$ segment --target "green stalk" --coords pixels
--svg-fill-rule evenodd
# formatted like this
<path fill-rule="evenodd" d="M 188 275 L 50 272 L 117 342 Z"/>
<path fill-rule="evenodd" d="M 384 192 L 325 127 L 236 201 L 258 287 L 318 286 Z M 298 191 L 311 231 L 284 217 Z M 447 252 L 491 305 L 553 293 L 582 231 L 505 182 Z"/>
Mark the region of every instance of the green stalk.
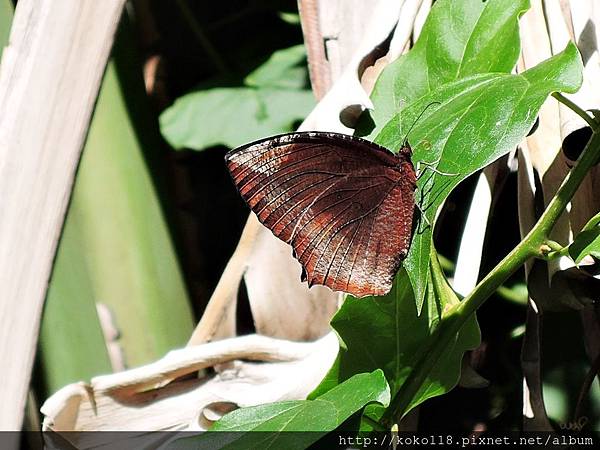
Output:
<path fill-rule="evenodd" d="M 439 359 L 455 341 L 456 335 L 472 314 L 518 269 L 531 257 L 545 257 L 546 242 L 552 228 L 571 200 L 585 176 L 600 156 L 600 127 L 595 122 L 589 122 L 594 131 L 577 164 L 566 177 L 539 220 L 529 233 L 474 289 L 464 300 L 449 310 L 443 319 L 437 331 L 437 338 L 415 366 L 399 391 L 392 400 L 383 420 L 388 425 L 405 415 L 412 400 L 418 392 L 429 374 Z"/>
<path fill-rule="evenodd" d="M 585 120 L 592 129 L 596 129 L 598 127 L 598 123 L 591 117 L 581 108 L 563 95 L 558 92 L 551 94 L 554 98 L 568 107 L 576 113 L 584 120 Z"/>

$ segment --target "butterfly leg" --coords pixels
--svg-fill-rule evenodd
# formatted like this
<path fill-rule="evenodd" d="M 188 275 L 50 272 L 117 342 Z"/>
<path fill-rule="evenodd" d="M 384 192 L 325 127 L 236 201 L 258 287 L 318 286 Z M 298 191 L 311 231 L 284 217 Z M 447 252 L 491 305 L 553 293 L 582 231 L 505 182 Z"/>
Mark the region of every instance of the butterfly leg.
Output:
<path fill-rule="evenodd" d="M 431 224 L 425 213 L 425 212 L 417 202 L 415 205 L 418 209 L 420 214 L 420 218 L 424 220 L 428 227 L 431 228 Z"/>
<path fill-rule="evenodd" d="M 456 173 L 450 173 L 439 171 L 436 167 L 439 163 L 441 161 L 441 157 L 436 160 L 431 162 L 419 161 L 416 164 L 417 180 L 428 170 L 434 173 L 445 176 L 456 176 L 460 174 Z M 420 168 L 420 164 L 426 167 L 421 171 Z"/>
<path fill-rule="evenodd" d="M 431 224 L 425 213 L 426 209 L 421 206 L 424 200 L 425 193 L 421 189 L 420 194 L 420 199 L 415 202 L 415 206 L 419 212 L 418 224 L 416 230 L 417 234 L 422 234 L 428 227 L 431 228 Z M 426 223 L 425 227 L 421 229 L 422 220 Z"/>

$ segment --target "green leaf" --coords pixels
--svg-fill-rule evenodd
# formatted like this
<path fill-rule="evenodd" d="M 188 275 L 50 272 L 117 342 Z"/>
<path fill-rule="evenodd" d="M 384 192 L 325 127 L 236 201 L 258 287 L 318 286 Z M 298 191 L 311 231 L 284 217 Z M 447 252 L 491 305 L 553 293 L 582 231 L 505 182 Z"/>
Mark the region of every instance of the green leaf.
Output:
<path fill-rule="evenodd" d="M 516 63 L 520 49 L 518 30 L 518 18 L 529 6 L 529 0 L 490 0 L 486 1 L 460 0 L 439 0 L 434 5 L 425 23 L 418 40 L 410 51 L 385 69 L 377 81 L 371 98 L 375 107 L 372 116 L 376 127 L 370 135 L 371 139 L 377 135 L 385 123 L 401 109 L 417 100 L 443 84 L 476 74 L 491 72 L 510 72 Z"/>
<path fill-rule="evenodd" d="M 245 85 L 255 87 L 272 87 L 290 89 L 304 89 L 307 85 L 306 52 L 304 45 L 298 45 L 292 47 L 274 52 L 267 61 L 248 75 L 244 80 Z"/>
<path fill-rule="evenodd" d="M 300 17 L 298 13 L 280 12 L 278 14 L 281 19 L 282 20 L 287 23 L 293 25 L 300 25 L 301 23 Z"/>
<path fill-rule="evenodd" d="M 404 108 L 401 114 L 390 120 L 376 137 L 374 141 L 390 149 L 399 149 L 406 131 L 414 124 L 410 137 L 413 144 L 413 160 L 418 165 L 420 161 L 437 164 L 437 170 L 447 174 L 441 174 L 425 169 L 425 175 L 419 179 L 416 200 L 429 222 L 433 223 L 438 209 L 455 186 L 472 173 L 486 166 L 511 150 L 523 139 L 530 129 L 542 104 L 551 93 L 556 91 L 575 92 L 581 84 L 581 60 L 575 46 L 570 43 L 563 52 L 519 75 L 492 73 L 476 75 L 443 85 Z M 423 219 L 413 238 L 408 256 L 404 263 L 412 283 L 419 311 L 424 299 L 431 244 L 431 227 L 425 225 Z M 439 106 L 426 109 L 433 101 L 441 102 Z M 418 116 L 424 112 L 423 116 L 415 123 Z"/>
<path fill-rule="evenodd" d="M 332 326 L 339 335 L 341 347 L 340 353 L 334 365 L 320 385 L 309 398 L 317 397 L 355 374 L 374 370 L 379 367 L 384 371 L 393 395 L 397 392 L 420 359 L 427 356 L 426 349 L 432 345 L 437 338 L 437 330 L 444 310 L 458 301 L 454 295 L 444 292 L 440 297 L 441 286 L 436 286 L 439 280 L 433 283 L 436 288 L 431 289 L 421 315 L 417 315 L 412 288 L 406 272 L 402 269 L 397 276 L 393 289 L 387 296 L 358 299 L 349 296 L 332 320 Z M 438 361 L 433 371 L 429 374 L 426 382 L 412 402 L 412 407 L 431 397 L 447 392 L 455 386 L 459 379 L 461 358 L 464 352 L 479 345 L 479 329 L 474 316 L 461 331 L 442 358 Z M 377 420 L 379 414 L 375 413 L 373 418 Z"/>
<path fill-rule="evenodd" d="M 401 108 L 407 116 L 405 109 L 417 103 L 421 109 L 416 112 L 420 114 L 429 102 L 440 101 L 441 96 L 431 94 L 444 85 L 467 77 L 489 72 L 506 73 L 511 71 L 517 60 L 520 48 L 518 29 L 518 18 L 529 6 L 529 0 L 490 0 L 485 2 L 458 0 L 439 0 L 433 7 L 425 23 L 419 38 L 411 50 L 385 69 L 377 81 L 371 97 L 374 105 L 372 116 L 375 125 L 367 138 L 386 146 L 392 150 L 398 149 L 402 139 L 393 139 L 394 134 L 404 136 L 408 127 L 402 125 L 402 131 L 398 130 L 399 119 L 393 119 Z M 423 302 L 428 261 L 431 230 L 423 229 L 421 238 L 412 240 L 410 256 L 405 263 L 411 277 L 419 312 Z M 421 198 L 421 208 L 436 209 Z M 381 133 L 384 126 L 388 126 L 389 141 Z M 425 162 L 434 162 L 438 156 L 429 154 Z M 455 85 L 458 91 L 469 88 L 469 84 L 462 85 Z M 432 135 L 427 135 L 428 143 L 434 140 Z M 421 102 L 422 98 L 429 98 L 428 103 Z M 411 131 L 411 142 L 416 135 Z M 359 132 L 363 135 L 366 130 L 361 128 Z M 415 121 L 418 116 L 413 116 L 410 120 Z M 428 180 L 427 189 L 433 180 Z"/>
<path fill-rule="evenodd" d="M 442 310 L 446 309 L 451 306 L 458 304 L 460 300 L 448 282 L 441 265 L 434 247 L 431 247 L 430 268 L 431 279 L 429 284 L 432 288 L 440 302 Z"/>
<path fill-rule="evenodd" d="M 85 246 L 84 227 L 81 218 L 72 213 L 67 218 L 62 239 L 57 252 L 55 264 L 44 308 L 40 329 L 38 357 L 40 364 L 39 376 L 43 379 L 44 391 L 40 397 L 44 398 L 67 384 L 89 379 L 99 374 L 112 372 L 104 337 L 97 314 L 93 284 L 93 276 L 84 262 L 85 258 L 81 251 Z"/>
<path fill-rule="evenodd" d="M 455 319 L 452 314 L 444 315 L 447 308 L 457 304 L 458 300 L 447 284 L 436 261 L 431 261 L 432 249 L 431 228 L 426 223 L 433 223 L 438 209 L 451 191 L 461 180 L 492 162 L 515 147 L 529 131 L 542 104 L 550 93 L 556 91 L 575 92 L 581 83 L 581 62 L 575 46 L 571 44 L 562 53 L 519 75 L 500 73 L 481 73 L 454 80 L 444 77 L 442 68 L 433 67 L 425 85 L 409 85 L 409 65 L 401 62 L 394 70 L 405 71 L 404 76 L 399 72 L 387 78 L 388 98 L 394 89 L 393 80 L 406 102 L 400 115 L 381 114 L 386 124 L 377 123 L 371 135 L 377 143 L 391 149 L 399 149 L 407 130 L 414 125 L 410 135 L 417 167 L 421 161 L 433 164 L 438 169 L 422 172 L 415 197 L 427 220 L 421 220 L 414 235 L 409 254 L 390 294 L 384 297 L 359 300 L 349 298 L 331 322 L 342 340 L 342 349 L 334 366 L 313 395 L 318 395 L 357 372 L 383 368 L 394 395 L 400 390 L 409 376 L 424 380 L 414 394 L 401 402 L 407 405 L 406 412 L 428 398 L 449 391 L 458 381 L 462 354 L 479 343 L 479 333 L 475 318 L 471 317 L 458 334 L 442 344 L 447 349 L 427 374 L 420 373 L 429 348 L 438 347 L 446 329 Z M 380 102 L 385 106 L 386 79 L 379 80 L 379 94 L 374 96 L 376 112 Z M 436 4 L 438 8 L 451 8 L 464 2 L 440 2 Z M 427 108 L 432 102 L 440 102 L 436 107 Z"/>
<path fill-rule="evenodd" d="M 413 160 L 432 163 L 439 160 L 438 170 L 458 175 L 451 177 L 427 176 L 420 179 L 417 200 L 431 224 L 438 208 L 452 189 L 464 178 L 511 150 L 529 130 L 544 99 L 553 91 L 573 92 L 581 84 L 581 63 L 575 47 L 571 45 L 560 55 L 519 76 L 509 76 L 519 54 L 518 17 L 530 6 L 527 0 L 490 0 L 485 2 L 461 0 L 439 0 L 432 8 L 418 41 L 411 51 L 386 68 L 376 83 L 372 96 L 374 107 L 371 123 L 375 126 L 366 137 L 394 151 L 399 148 L 407 131 L 431 102 L 443 102 L 437 109 L 431 108 L 410 133 L 409 140 L 417 143 Z M 424 300 L 432 229 L 422 226 L 413 240 L 406 264 L 412 283 L 419 312 Z M 360 134 L 365 134 L 368 121 L 363 119 Z M 402 109 L 400 118 L 395 114 Z"/>
<path fill-rule="evenodd" d="M 274 52 L 268 60 L 245 78 L 242 86 L 232 87 L 216 87 L 197 90 L 181 97 L 169 108 L 162 113 L 160 119 L 161 132 L 173 148 L 188 148 L 200 150 L 217 145 L 235 147 L 260 138 L 292 130 L 294 124 L 307 116 L 316 103 L 311 91 L 305 88 L 307 84 L 306 56 L 304 46 L 296 46 Z"/>
<path fill-rule="evenodd" d="M 600 212 L 590 220 L 576 237 L 569 247 L 569 254 L 574 261 L 578 264 L 586 256 L 590 255 L 596 258 L 600 259 Z"/>
<path fill-rule="evenodd" d="M 304 118 L 311 111 L 315 101 L 310 90 L 288 90 L 276 88 L 264 88 L 239 87 L 235 88 L 214 88 L 190 93 L 180 98 L 160 116 L 161 132 L 173 148 L 189 148 L 199 150 L 217 145 L 224 145 L 232 148 L 260 138 L 290 130 L 295 122 Z"/>
<path fill-rule="evenodd" d="M 376 370 L 371 373 L 364 373 L 356 375 L 314 400 L 302 400 L 286 401 L 239 409 L 228 414 L 216 423 L 210 431 L 198 437 L 182 439 L 173 443 L 171 450 L 192 448 L 196 449 L 213 448 L 242 449 L 259 448 L 264 450 L 271 449 L 304 449 L 340 425 L 352 415 L 368 404 L 375 402 L 387 407 L 390 400 L 389 387 L 381 370 Z"/>

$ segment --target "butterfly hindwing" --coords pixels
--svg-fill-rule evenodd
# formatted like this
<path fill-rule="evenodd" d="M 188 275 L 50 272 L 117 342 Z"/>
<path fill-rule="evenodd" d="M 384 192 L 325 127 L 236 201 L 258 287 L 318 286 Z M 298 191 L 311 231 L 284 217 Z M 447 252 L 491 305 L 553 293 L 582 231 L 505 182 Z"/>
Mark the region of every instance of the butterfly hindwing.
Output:
<path fill-rule="evenodd" d="M 295 257 L 302 265 L 309 285 L 322 284 L 334 290 L 348 292 L 355 296 L 380 295 L 388 292 L 401 262 L 405 257 L 410 244 L 414 206 L 415 173 L 411 161 L 405 154 L 395 155 L 384 148 L 363 139 L 335 133 L 313 132 L 297 132 L 261 140 L 234 150 L 226 155 L 227 166 L 240 193 L 261 222 L 278 237 L 293 247 Z"/>

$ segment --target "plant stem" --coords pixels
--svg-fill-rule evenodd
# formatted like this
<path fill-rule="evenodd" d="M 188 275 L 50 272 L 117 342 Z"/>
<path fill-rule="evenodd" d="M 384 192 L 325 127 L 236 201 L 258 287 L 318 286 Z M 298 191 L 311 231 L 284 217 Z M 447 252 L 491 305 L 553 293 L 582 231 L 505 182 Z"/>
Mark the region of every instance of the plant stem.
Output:
<path fill-rule="evenodd" d="M 552 94 L 554 98 L 568 107 L 576 113 L 584 120 L 585 120 L 592 129 L 592 130 L 596 130 L 599 126 L 599 125 L 589 114 L 560 93 L 556 92 Z"/>
<path fill-rule="evenodd" d="M 539 220 L 523 240 L 480 282 L 468 296 L 445 314 L 436 332 L 436 337 L 429 349 L 425 351 L 392 401 L 382 420 L 388 425 L 399 419 L 407 412 L 427 377 L 438 361 L 456 341 L 456 337 L 461 328 L 471 316 L 505 281 L 531 257 L 540 256 L 540 247 L 547 239 L 551 230 L 573 196 L 587 173 L 600 156 L 600 128 L 594 124 L 594 131 L 577 164 L 566 177 Z"/>

